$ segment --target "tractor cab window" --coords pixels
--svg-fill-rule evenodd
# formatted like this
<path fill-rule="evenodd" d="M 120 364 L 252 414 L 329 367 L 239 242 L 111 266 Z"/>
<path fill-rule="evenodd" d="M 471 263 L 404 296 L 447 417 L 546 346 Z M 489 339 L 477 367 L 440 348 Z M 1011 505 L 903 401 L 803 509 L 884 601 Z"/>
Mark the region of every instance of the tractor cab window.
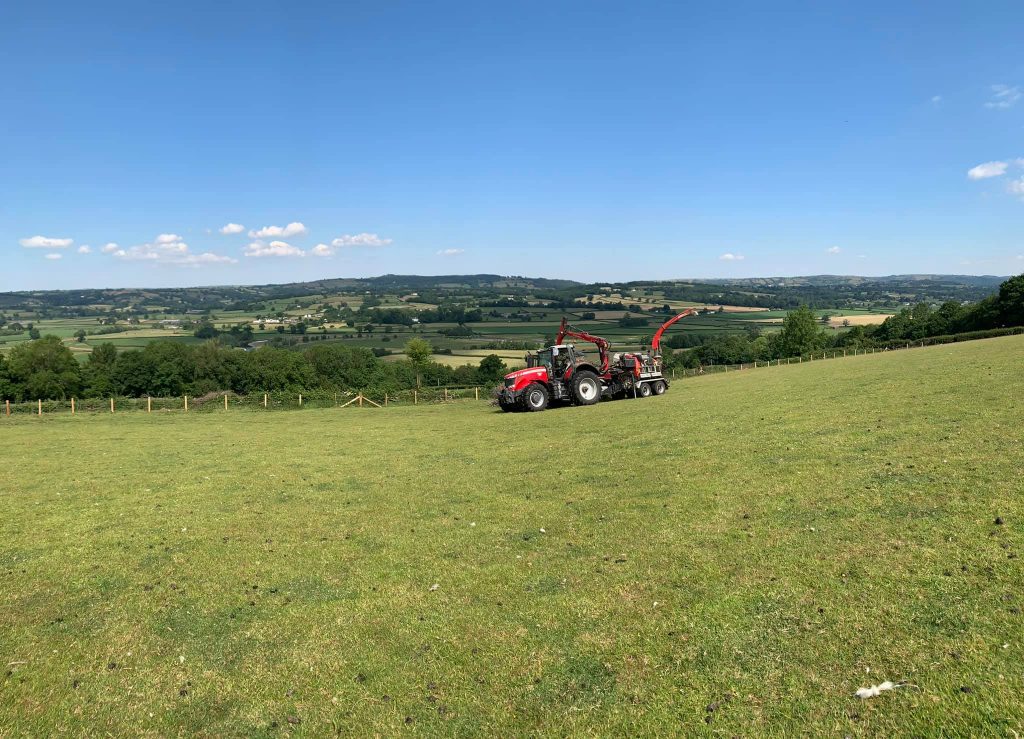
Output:
<path fill-rule="evenodd" d="M 546 349 L 538 352 L 536 356 L 535 366 L 540 367 L 546 367 L 549 371 L 553 368 L 552 359 L 552 349 Z"/>

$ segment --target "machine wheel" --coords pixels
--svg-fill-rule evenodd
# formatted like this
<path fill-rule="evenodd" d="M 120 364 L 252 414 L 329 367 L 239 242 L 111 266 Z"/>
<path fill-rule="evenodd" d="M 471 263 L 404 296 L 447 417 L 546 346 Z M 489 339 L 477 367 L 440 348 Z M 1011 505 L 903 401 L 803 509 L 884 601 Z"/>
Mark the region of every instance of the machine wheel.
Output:
<path fill-rule="evenodd" d="M 637 390 L 638 396 L 644 398 L 649 397 L 652 393 L 652 389 L 650 383 L 645 382 L 638 385 Z"/>
<path fill-rule="evenodd" d="M 573 380 L 573 395 L 575 400 L 578 405 L 590 405 L 600 402 L 602 391 L 601 384 L 596 375 L 588 371 L 582 371 L 575 376 Z"/>
<path fill-rule="evenodd" d="M 549 401 L 549 395 L 547 389 L 542 385 L 538 383 L 534 383 L 526 388 L 522 395 L 521 401 L 523 409 L 530 412 L 538 412 L 546 409 Z"/>
<path fill-rule="evenodd" d="M 661 395 L 665 393 L 667 389 L 666 383 L 662 380 L 657 380 L 653 385 L 653 393 L 656 395 Z"/>
<path fill-rule="evenodd" d="M 513 412 L 517 410 L 517 407 L 515 403 L 509 403 L 499 399 L 499 406 L 503 412 Z"/>

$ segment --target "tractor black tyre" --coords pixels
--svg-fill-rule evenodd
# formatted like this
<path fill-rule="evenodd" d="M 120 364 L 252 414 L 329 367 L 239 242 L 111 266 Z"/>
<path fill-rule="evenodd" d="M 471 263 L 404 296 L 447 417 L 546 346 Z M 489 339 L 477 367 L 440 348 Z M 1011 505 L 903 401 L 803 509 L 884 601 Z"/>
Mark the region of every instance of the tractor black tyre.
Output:
<path fill-rule="evenodd" d="M 652 393 L 652 389 L 650 383 L 645 382 L 638 385 L 637 390 L 638 396 L 644 398 L 649 397 Z"/>
<path fill-rule="evenodd" d="M 575 375 L 572 382 L 572 390 L 574 401 L 579 405 L 593 405 L 600 401 L 602 393 L 602 388 L 601 383 L 597 376 L 592 372 L 584 370 Z"/>
<path fill-rule="evenodd" d="M 546 388 L 541 383 L 533 383 L 524 390 L 520 399 L 522 409 L 529 412 L 539 412 L 544 410 L 548 407 L 549 399 L 549 394 Z"/>
<path fill-rule="evenodd" d="M 505 412 L 514 412 L 518 410 L 517 404 L 513 402 L 506 402 L 502 400 L 499 400 L 498 403 L 501 410 Z"/>
<path fill-rule="evenodd" d="M 659 380 L 655 382 L 654 381 L 652 389 L 655 395 L 662 395 L 667 391 L 667 384 L 663 380 Z"/>

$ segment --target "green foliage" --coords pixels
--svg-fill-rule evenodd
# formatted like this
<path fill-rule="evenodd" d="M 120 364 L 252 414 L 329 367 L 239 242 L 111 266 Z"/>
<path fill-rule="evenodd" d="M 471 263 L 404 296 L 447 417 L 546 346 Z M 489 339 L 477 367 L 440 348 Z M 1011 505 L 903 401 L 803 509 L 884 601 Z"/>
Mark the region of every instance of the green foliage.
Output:
<path fill-rule="evenodd" d="M 430 357 L 433 353 L 433 347 L 429 342 L 421 338 L 412 338 L 405 344 L 404 351 L 409 360 L 415 365 L 423 365 L 428 362 Z"/>
<path fill-rule="evenodd" d="M 11 352 L 8 371 L 10 376 L 13 394 L 16 399 L 63 399 L 78 393 L 81 387 L 81 370 L 70 350 L 64 346 L 58 337 L 48 335 L 40 339 L 18 345 Z"/>
<path fill-rule="evenodd" d="M 776 348 L 775 355 L 785 357 L 799 356 L 821 348 L 824 344 L 824 336 L 818 324 L 813 311 L 806 306 L 801 306 L 795 310 L 790 311 L 784 320 L 782 331 L 773 337 Z"/>

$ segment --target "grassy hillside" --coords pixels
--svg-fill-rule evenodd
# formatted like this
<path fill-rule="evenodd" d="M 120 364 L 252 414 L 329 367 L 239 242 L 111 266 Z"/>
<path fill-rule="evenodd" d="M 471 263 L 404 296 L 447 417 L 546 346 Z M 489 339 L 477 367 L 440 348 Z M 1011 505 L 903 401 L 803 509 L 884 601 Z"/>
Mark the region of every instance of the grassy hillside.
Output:
<path fill-rule="evenodd" d="M 665 397 L 529 414 L 499 415 L 483 403 L 377 410 L 94 416 L 0 419 L 6 464 L 0 466 L 0 653 L 0 735 L 102 734 L 278 736 L 287 733 L 522 735 L 757 734 L 915 735 L 1024 733 L 1024 614 L 1024 496 L 1022 338 L 1015 337 L 678 381 Z M 914 684 L 862 703 L 853 691 L 886 679 Z"/>

